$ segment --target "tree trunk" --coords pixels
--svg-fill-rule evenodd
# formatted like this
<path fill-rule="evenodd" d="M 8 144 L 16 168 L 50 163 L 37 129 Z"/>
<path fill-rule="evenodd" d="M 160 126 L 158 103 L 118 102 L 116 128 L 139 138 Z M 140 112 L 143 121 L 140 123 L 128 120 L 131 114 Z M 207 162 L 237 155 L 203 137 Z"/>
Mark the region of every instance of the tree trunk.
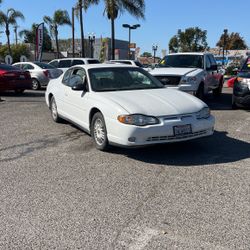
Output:
<path fill-rule="evenodd" d="M 82 57 L 85 57 L 85 53 L 84 42 L 84 37 L 83 22 L 83 17 L 82 8 L 83 8 L 82 4 L 82 0 L 79 0 L 80 16 L 80 23 L 81 39 L 81 45 Z"/>
<path fill-rule="evenodd" d="M 6 27 L 7 44 L 8 46 L 8 51 L 9 55 L 12 55 L 10 44 L 10 38 L 9 40 L 10 33 L 8 25 Z"/>
<path fill-rule="evenodd" d="M 60 58 L 59 49 L 58 35 L 58 31 L 56 26 L 55 29 L 55 37 L 56 41 L 57 55 L 58 60 Z"/>
<path fill-rule="evenodd" d="M 114 18 L 111 18 L 111 59 L 114 60 L 115 58 L 115 25 Z"/>

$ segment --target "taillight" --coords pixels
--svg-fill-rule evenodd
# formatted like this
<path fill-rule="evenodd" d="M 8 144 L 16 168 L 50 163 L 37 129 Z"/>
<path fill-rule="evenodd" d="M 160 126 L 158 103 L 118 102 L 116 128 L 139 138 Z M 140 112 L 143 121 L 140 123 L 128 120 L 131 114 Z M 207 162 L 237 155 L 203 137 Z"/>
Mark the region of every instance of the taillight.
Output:
<path fill-rule="evenodd" d="M 43 72 L 46 77 L 49 77 L 49 72 L 50 71 L 46 70 L 44 71 Z"/>

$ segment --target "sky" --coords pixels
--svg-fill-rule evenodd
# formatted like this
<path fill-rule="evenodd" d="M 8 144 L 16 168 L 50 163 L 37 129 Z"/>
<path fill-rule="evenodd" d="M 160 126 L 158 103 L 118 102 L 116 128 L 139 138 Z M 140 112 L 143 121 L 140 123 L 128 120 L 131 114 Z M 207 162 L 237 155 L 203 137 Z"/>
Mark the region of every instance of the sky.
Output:
<path fill-rule="evenodd" d="M 131 31 L 131 42 L 136 43 L 137 47 L 140 47 L 140 53 L 147 52 L 152 52 L 152 45 L 157 43 L 158 47 L 157 55 L 161 57 L 161 51 L 168 48 L 168 43 L 171 37 L 175 35 L 178 29 L 185 30 L 186 28 L 199 26 L 202 30 L 207 30 L 207 40 L 210 47 L 214 47 L 218 40 L 224 29 L 227 28 L 229 32 L 239 32 L 249 46 L 250 44 L 250 31 L 247 19 L 249 15 L 250 4 L 249 0 L 176 0 L 145 0 L 146 9 L 145 10 L 145 20 L 137 19 L 125 12 L 120 15 L 116 21 L 115 25 L 116 29 L 116 39 L 128 40 L 128 29 L 123 28 L 122 24 L 126 23 L 131 25 L 136 24 L 141 24 L 140 28 Z M 61 9 L 69 11 L 70 16 L 72 7 L 76 4 L 77 0 L 3 0 L 0 9 L 5 12 L 9 8 L 13 8 L 22 12 L 25 17 L 25 21 L 18 20 L 19 31 L 23 29 L 30 29 L 33 23 L 42 23 L 44 15 L 52 16 L 55 10 Z M 98 37 L 110 37 L 110 22 L 103 14 L 105 8 L 101 0 L 100 5 L 91 7 L 84 14 L 84 28 L 85 36 L 93 32 Z M 64 26 L 59 28 L 59 38 L 71 38 L 71 27 Z M 76 38 L 80 38 L 80 29 L 78 20 L 76 20 Z M 0 36 L 0 41 L 6 44 L 6 37 L 4 32 Z M 14 42 L 14 35 L 12 31 L 11 36 L 11 42 Z M 0 31 L 4 31 L 4 27 L 0 27 Z"/>

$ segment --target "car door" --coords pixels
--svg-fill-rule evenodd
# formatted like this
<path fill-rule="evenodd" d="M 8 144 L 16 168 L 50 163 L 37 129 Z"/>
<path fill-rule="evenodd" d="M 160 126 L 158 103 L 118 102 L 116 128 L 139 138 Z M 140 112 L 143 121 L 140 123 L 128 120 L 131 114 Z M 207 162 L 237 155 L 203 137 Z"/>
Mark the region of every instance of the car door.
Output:
<path fill-rule="evenodd" d="M 72 67 L 72 72 L 69 77 L 67 85 L 64 85 L 64 97 L 65 107 L 67 114 L 67 115 L 71 120 L 79 125 L 84 128 L 88 129 L 88 112 L 87 114 L 88 106 L 88 101 L 89 93 L 88 91 L 80 90 L 73 90 L 72 88 L 76 83 L 76 82 L 80 80 L 83 85 L 86 78 L 86 73 L 84 69 L 79 67 L 74 67 L 73 69 Z M 88 84 L 87 82 L 84 83 Z"/>

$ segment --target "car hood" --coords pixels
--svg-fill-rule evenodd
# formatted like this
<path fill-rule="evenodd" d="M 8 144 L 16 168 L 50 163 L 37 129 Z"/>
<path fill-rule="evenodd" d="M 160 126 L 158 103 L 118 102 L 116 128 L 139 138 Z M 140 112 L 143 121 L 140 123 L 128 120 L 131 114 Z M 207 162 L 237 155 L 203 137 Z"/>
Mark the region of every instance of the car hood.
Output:
<path fill-rule="evenodd" d="M 196 72 L 194 71 L 199 71 L 202 69 L 192 68 L 179 68 L 168 67 L 164 68 L 156 68 L 148 72 L 153 75 L 176 75 L 181 76 L 186 75 L 192 73 Z"/>
<path fill-rule="evenodd" d="M 192 113 L 197 112 L 207 105 L 197 98 L 191 95 L 177 90 L 165 88 L 160 89 L 140 90 L 127 91 L 107 92 L 101 92 L 102 97 L 106 98 L 111 101 L 115 104 L 120 106 L 130 114 L 136 114 L 136 113 L 155 116 L 161 116 Z"/>

